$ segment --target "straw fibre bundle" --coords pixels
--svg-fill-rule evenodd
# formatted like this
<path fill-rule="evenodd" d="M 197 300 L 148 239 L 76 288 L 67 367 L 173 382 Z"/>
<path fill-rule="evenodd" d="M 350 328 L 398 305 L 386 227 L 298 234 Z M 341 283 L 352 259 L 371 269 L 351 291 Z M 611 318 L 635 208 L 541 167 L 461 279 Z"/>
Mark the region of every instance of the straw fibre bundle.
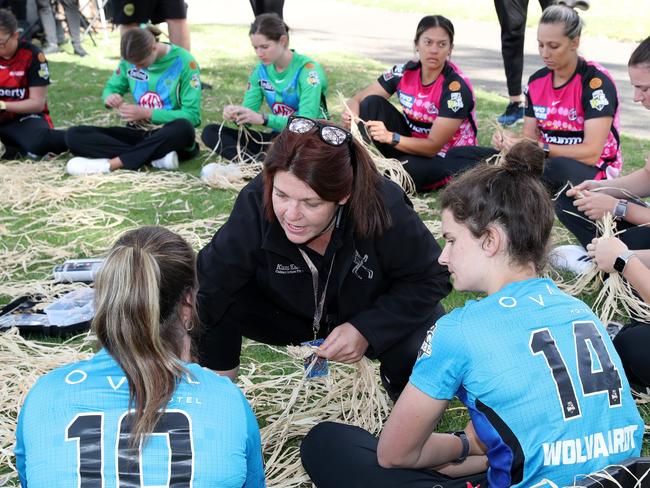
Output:
<path fill-rule="evenodd" d="M 89 358 L 89 343 L 85 340 L 74 338 L 67 342 L 54 344 L 31 341 L 21 337 L 16 328 L 11 330 L 0 334 L 0 363 L 2 367 L 0 375 L 0 390 L 2 394 L 0 398 L 0 471 L 15 470 L 13 462 L 13 448 L 15 441 L 15 431 L 17 416 L 26 394 L 38 378 L 53 369 L 65 364 Z"/>
<path fill-rule="evenodd" d="M 306 352 L 295 349 L 287 350 L 261 346 L 271 348 L 282 356 L 276 361 L 265 363 L 250 359 L 244 361 L 240 373 L 240 384 L 258 419 L 265 425 L 261 429 L 262 445 L 266 460 L 265 466 L 268 486 L 272 488 L 290 488 L 312 485 L 301 465 L 299 455 L 299 442 L 314 425 L 325 420 L 337 421 L 357 425 L 377 435 L 389 413 L 389 401 L 380 385 L 377 365 L 364 358 L 353 366 L 329 362 L 330 375 L 323 378 L 307 379 L 301 363 Z"/>

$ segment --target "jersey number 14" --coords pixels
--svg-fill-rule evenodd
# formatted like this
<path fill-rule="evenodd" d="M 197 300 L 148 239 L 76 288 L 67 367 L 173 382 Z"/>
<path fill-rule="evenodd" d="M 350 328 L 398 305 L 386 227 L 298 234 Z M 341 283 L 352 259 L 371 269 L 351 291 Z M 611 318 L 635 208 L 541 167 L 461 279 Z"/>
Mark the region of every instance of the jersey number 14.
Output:
<path fill-rule="evenodd" d="M 622 383 L 619 373 L 612 361 L 601 335 L 593 321 L 582 321 L 573 323 L 575 343 L 575 354 L 580 382 L 584 397 L 607 392 L 609 407 L 617 407 L 621 405 L 621 395 Z M 543 355 L 550 370 L 555 383 L 565 420 L 581 417 L 581 410 L 574 385 L 564 360 L 549 329 L 545 328 L 532 332 L 530 340 L 530 348 L 534 355 Z M 598 364 L 594 365 L 594 358 Z"/>

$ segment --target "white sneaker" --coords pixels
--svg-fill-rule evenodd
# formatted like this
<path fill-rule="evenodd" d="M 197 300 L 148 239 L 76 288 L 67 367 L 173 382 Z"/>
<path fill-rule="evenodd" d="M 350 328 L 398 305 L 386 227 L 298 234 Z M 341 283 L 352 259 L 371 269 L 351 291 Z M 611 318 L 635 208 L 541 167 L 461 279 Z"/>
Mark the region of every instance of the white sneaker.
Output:
<path fill-rule="evenodd" d="M 151 166 L 158 169 L 167 170 L 177 170 L 179 167 L 179 162 L 178 155 L 176 151 L 171 151 L 162 158 L 151 161 Z"/>
<path fill-rule="evenodd" d="M 201 169 L 201 178 L 205 183 L 222 177 L 231 182 L 239 180 L 243 178 L 242 172 L 238 165 L 229 163 L 230 164 L 209 163 Z"/>
<path fill-rule="evenodd" d="M 592 265 L 592 259 L 587 254 L 586 250 L 581 245 L 563 245 L 555 248 L 551 252 L 549 256 L 549 261 L 552 266 L 558 269 L 566 270 L 575 274 L 581 274 L 587 271 Z"/>
<path fill-rule="evenodd" d="M 96 158 L 74 157 L 68 161 L 66 168 L 68 174 L 73 176 L 92 175 L 90 174 L 110 173 L 110 168 L 109 159 L 105 158 Z"/>

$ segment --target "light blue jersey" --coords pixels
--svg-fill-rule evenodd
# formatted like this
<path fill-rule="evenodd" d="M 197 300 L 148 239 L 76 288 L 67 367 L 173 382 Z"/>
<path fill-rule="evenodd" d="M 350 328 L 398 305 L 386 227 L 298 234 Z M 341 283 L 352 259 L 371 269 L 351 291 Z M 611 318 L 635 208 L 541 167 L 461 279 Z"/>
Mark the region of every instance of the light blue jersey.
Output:
<path fill-rule="evenodd" d="M 467 406 L 477 434 L 488 448 L 490 488 L 513 487 L 532 487 L 546 478 L 561 486 L 572 485 L 575 476 L 592 472 L 640 453 L 644 427 L 633 398 L 619 358 L 603 326 L 587 305 L 559 290 L 551 280 L 532 279 L 511 284 L 482 300 L 470 302 L 440 319 L 427 336 L 410 379 L 411 384 L 434 399 L 452 399 L 455 395 Z"/>
<path fill-rule="evenodd" d="M 40 379 L 30 391 L 20 413 L 17 430 L 16 461 L 22 486 L 32 488 L 74 487 L 85 488 L 139 487 L 256 488 L 265 486 L 259 430 L 254 414 L 240 390 L 230 380 L 194 364 L 185 364 L 190 374 L 178 386 L 162 417 L 141 452 L 131 449 L 128 435 L 133 421 L 128 409 L 129 391 L 125 375 L 117 362 L 103 349 L 91 359 L 58 368 Z"/>

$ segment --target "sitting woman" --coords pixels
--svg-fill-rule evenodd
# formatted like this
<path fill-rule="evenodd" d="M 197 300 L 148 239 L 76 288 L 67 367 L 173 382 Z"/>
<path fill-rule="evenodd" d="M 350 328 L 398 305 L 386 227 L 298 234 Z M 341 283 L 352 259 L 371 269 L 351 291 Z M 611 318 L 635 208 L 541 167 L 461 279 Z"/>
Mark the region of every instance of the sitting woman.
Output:
<path fill-rule="evenodd" d="M 221 156 L 229 160 L 235 159 L 240 153 L 247 158 L 261 160 L 269 143 L 286 126 L 289 115 L 294 114 L 310 118 L 328 118 L 326 103 L 327 81 L 324 71 L 319 64 L 308 57 L 297 53 L 289 47 L 289 28 L 276 13 L 258 15 L 249 30 L 251 44 L 261 62 L 254 68 L 249 78 L 242 105 L 226 105 L 223 110 L 223 120 L 243 124 L 251 124 L 268 127 L 272 131 L 266 132 L 251 130 L 248 135 L 239 135 L 239 130 L 217 124 L 207 125 L 202 134 L 202 141 Z M 260 108 L 265 99 L 271 113 L 261 113 Z M 204 175 L 212 170 L 209 164 L 204 170 Z"/>
<path fill-rule="evenodd" d="M 475 99 L 471 84 L 457 66 L 449 60 L 453 48 L 454 28 L 450 20 L 440 15 L 425 16 L 417 26 L 414 43 L 419 60 L 395 66 L 349 100 L 348 105 L 352 113 L 361 118 L 360 131 L 371 139 L 384 156 L 405 162 L 404 168 L 411 176 L 418 191 L 434 190 L 446 184 L 452 177 L 470 166 L 464 160 L 445 160 L 446 153 L 451 147 L 476 145 L 477 127 L 475 113 Z M 390 97 L 397 92 L 402 114 L 389 102 Z M 343 118 L 345 123 L 350 124 L 350 113 L 345 111 Z"/>
<path fill-rule="evenodd" d="M 243 336 L 274 345 L 294 344 L 319 338 L 325 339 L 318 354 L 333 361 L 353 363 L 365 356 L 380 359 L 383 383 L 395 399 L 407 382 L 421 342 L 428 328 L 444 312 L 439 302 L 450 292 L 449 275 L 437 262 L 440 247 L 418 216 L 401 188 L 379 174 L 368 153 L 343 128 L 320 121 L 292 116 L 287 127 L 273 142 L 264 163 L 264 170 L 241 191 L 228 220 L 199 254 L 199 314 L 206 332 L 200 347 L 202 364 L 231 377 L 237 374 Z"/>
<path fill-rule="evenodd" d="M 106 107 L 118 110 L 119 114 L 127 123 L 127 127 L 111 127 L 107 128 L 88 126 L 73 127 L 67 131 L 66 140 L 71 152 L 78 156 L 68 161 L 67 172 L 72 175 L 104 173 L 123 168 L 136 170 L 149 163 L 155 168 L 171 170 L 177 169 L 179 161 L 193 158 L 198 152 L 194 128 L 201 123 L 201 88 L 198 65 L 191 54 L 183 48 L 157 41 L 160 32 L 157 28 L 150 26 L 146 28 L 128 30 L 121 38 L 121 60 L 117 69 L 108 81 L 102 95 Z M 129 90 L 136 104 L 127 103 L 123 97 Z M 144 124 L 154 124 L 158 128 L 146 128 Z"/>
<path fill-rule="evenodd" d="M 54 130 L 47 104 L 47 93 L 50 82 L 48 65 L 44 54 L 34 45 L 19 40 L 18 24 L 14 15 L 8 10 L 0 9 L 0 77 L 0 139 L 5 148 L 4 159 L 14 159 L 22 157 L 38 158 L 51 153 L 60 153 L 67 150 L 64 131 Z"/>
<path fill-rule="evenodd" d="M 546 67 L 535 72 L 529 79 L 526 94 L 526 104 L 523 133 L 524 138 L 536 140 L 547 156 L 547 160 L 542 178 L 552 192 L 557 192 L 569 182 L 576 184 L 588 179 L 610 179 L 618 176 L 622 166 L 619 133 L 619 104 L 617 91 L 611 75 L 599 64 L 582 59 L 578 53 L 583 22 L 574 8 L 587 8 L 585 0 L 562 0 L 544 9 L 537 32 L 539 53 Z M 448 156 L 455 159 L 478 160 L 492 155 L 515 144 L 521 137 L 507 131 L 497 131 L 492 140 L 494 148 L 461 148 L 451 151 Z"/>
<path fill-rule="evenodd" d="M 487 298 L 472 300 L 437 321 L 426 337 L 409 381 L 385 425 L 378 440 L 362 428 L 329 422 L 317 425 L 302 442 L 302 463 L 318 488 L 346 486 L 365 487 L 447 487 L 486 486 L 493 488 L 546 486 L 572 486 L 575 477 L 640 454 L 644 428 L 618 356 L 604 328 L 587 305 L 561 291 L 550 279 L 541 278 L 554 219 L 553 204 L 539 177 L 545 159 L 541 148 L 525 140 L 513 146 L 501 165 L 481 164 L 452 181 L 441 197 L 444 248 L 438 260 L 450 270 L 455 290 L 487 293 Z M 433 432 L 453 397 L 458 397 L 469 409 L 470 423 L 465 431 L 452 434 Z"/>
<path fill-rule="evenodd" d="M 195 299 L 196 287 L 195 254 L 187 242 L 172 232 L 160 227 L 144 227 L 124 234 L 112 248 L 96 282 L 96 311 L 93 328 L 102 349 L 90 359 L 59 368 L 40 378 L 30 391 L 20 413 L 16 434 L 16 463 L 22 487 L 67 486 L 152 486 L 241 487 L 260 488 L 265 486 L 259 430 L 255 417 L 241 391 L 228 380 L 192 363 L 190 331 L 196 324 Z"/>

